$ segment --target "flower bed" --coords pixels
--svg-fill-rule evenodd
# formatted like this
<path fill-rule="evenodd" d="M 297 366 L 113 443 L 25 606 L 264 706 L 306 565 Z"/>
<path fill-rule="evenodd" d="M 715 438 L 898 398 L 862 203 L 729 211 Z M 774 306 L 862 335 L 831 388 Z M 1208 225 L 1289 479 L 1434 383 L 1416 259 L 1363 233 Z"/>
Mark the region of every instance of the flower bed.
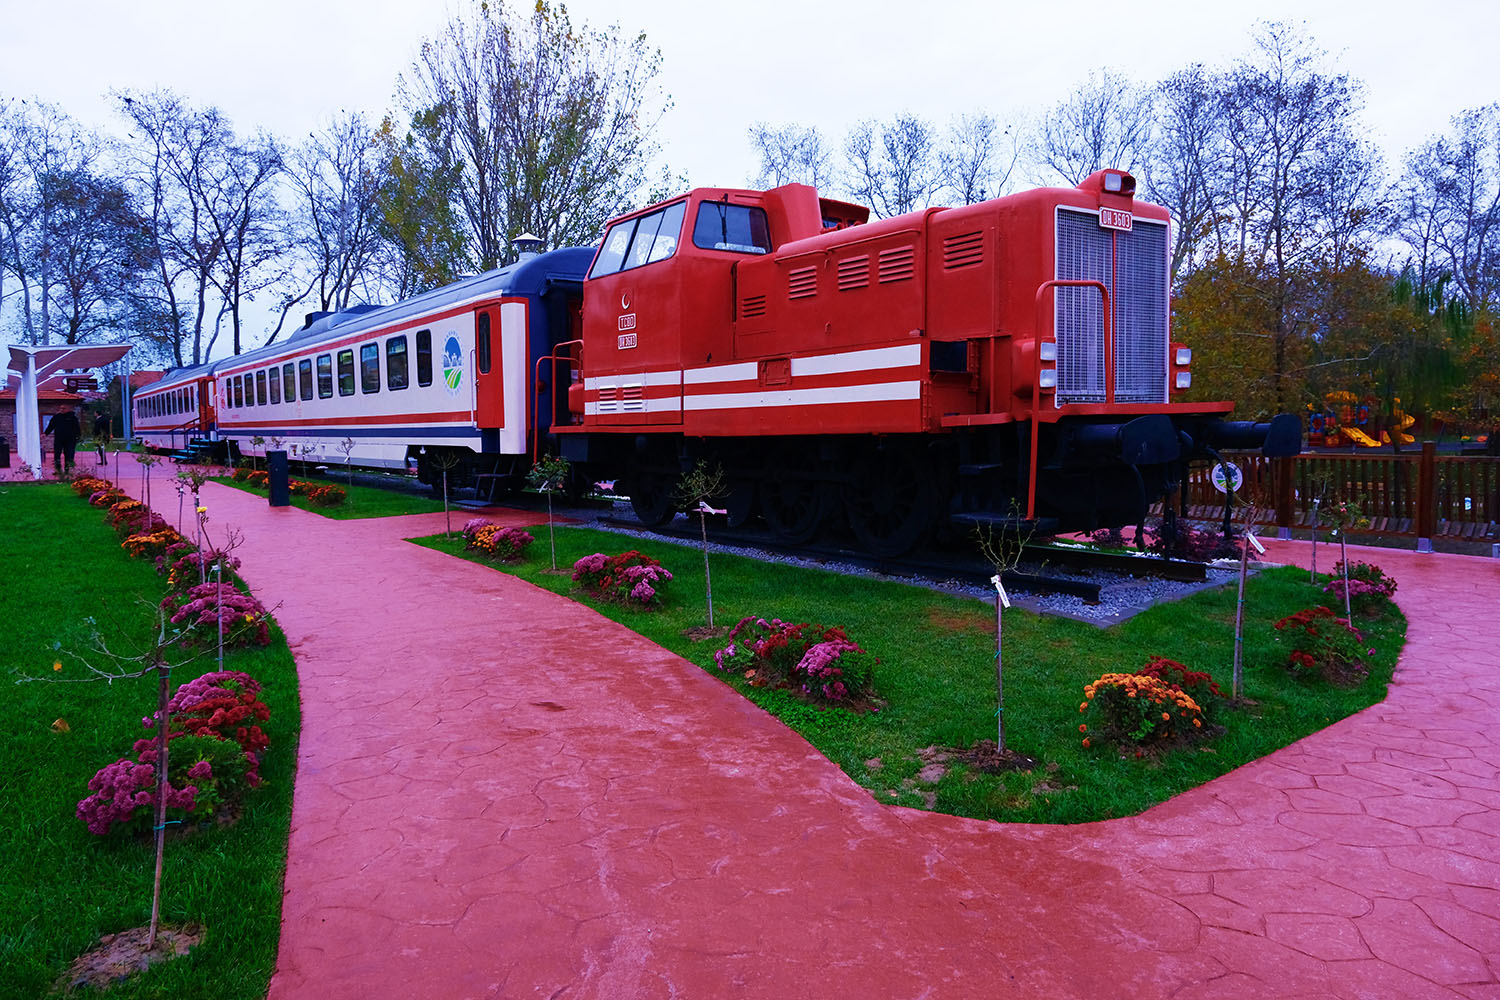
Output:
<path fill-rule="evenodd" d="M 1160 677 L 1139 673 L 1107 673 L 1084 688 L 1085 701 L 1078 706 L 1085 719 L 1079 726 L 1084 747 L 1100 743 L 1140 747 L 1194 737 L 1203 726 L 1203 712 L 1199 704 L 1180 688 Z"/>
<path fill-rule="evenodd" d="M 172 623 L 185 626 L 190 638 L 203 642 L 218 641 L 211 631 L 216 623 L 227 645 L 269 645 L 268 613 L 256 598 L 240 590 L 232 581 L 211 581 L 189 587 L 186 591 L 169 593 L 160 603 Z"/>
<path fill-rule="evenodd" d="M 806 623 L 792 623 L 749 616 L 741 620 L 728 635 L 728 645 L 714 654 L 714 663 L 720 670 L 741 672 L 753 686 L 784 688 L 815 702 L 847 706 L 871 701 L 874 693 L 872 683 L 873 664 L 864 656 L 864 650 L 850 639 L 841 627 Z"/>
<path fill-rule="evenodd" d="M 526 548 L 534 542 L 534 536 L 517 527 L 502 527 L 482 518 L 476 518 L 468 521 L 463 530 L 467 548 L 490 556 L 504 562 L 514 562 L 523 558 Z"/>
<path fill-rule="evenodd" d="M 1397 588 L 1397 582 L 1383 572 L 1378 565 L 1356 562 L 1348 565 L 1348 601 L 1350 609 L 1354 612 L 1369 615 L 1377 612 L 1392 600 Z M 1340 562 L 1334 566 L 1332 579 L 1322 590 L 1341 603 L 1345 598 L 1345 578 L 1344 563 Z"/>
<path fill-rule="evenodd" d="M 1327 607 L 1320 606 L 1303 610 L 1277 621 L 1274 627 L 1291 646 L 1286 663 L 1287 669 L 1296 676 L 1320 678 L 1328 683 L 1343 686 L 1354 686 L 1361 682 L 1369 672 L 1365 657 L 1375 655 L 1375 650 L 1366 645 L 1362 633 Z"/>
<path fill-rule="evenodd" d="M 581 558 L 574 565 L 572 578 L 595 598 L 629 604 L 644 608 L 655 608 L 661 605 L 664 588 L 674 577 L 658 561 L 635 550 L 610 557 L 598 552 Z"/>

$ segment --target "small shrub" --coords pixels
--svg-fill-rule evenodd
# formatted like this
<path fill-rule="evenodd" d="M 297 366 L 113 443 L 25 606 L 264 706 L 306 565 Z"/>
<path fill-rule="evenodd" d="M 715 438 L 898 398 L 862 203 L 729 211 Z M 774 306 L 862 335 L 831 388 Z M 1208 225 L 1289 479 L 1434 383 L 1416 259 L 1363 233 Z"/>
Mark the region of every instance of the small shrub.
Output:
<path fill-rule="evenodd" d="M 342 488 L 332 485 L 313 487 L 306 494 L 309 504 L 314 507 L 327 508 L 343 505 L 347 498 L 347 492 Z"/>
<path fill-rule="evenodd" d="M 614 556 L 597 553 L 579 559 L 574 566 L 572 578 L 596 598 L 649 608 L 660 607 L 665 586 L 674 578 L 658 561 L 635 550 Z"/>
<path fill-rule="evenodd" d="M 174 529 L 168 526 L 159 528 L 149 533 L 130 534 L 121 544 L 133 557 L 156 559 L 159 563 L 170 548 L 183 542 L 182 536 Z"/>
<path fill-rule="evenodd" d="M 185 736 L 206 736 L 234 742 L 245 755 L 247 767 L 247 779 L 252 786 L 260 785 L 259 764 L 270 743 L 259 723 L 269 721 L 270 709 L 259 697 L 261 684 L 249 675 L 238 671 L 212 671 L 180 687 L 168 703 L 169 743 Z M 143 756 L 155 744 L 153 737 L 137 742 L 134 749 Z M 154 729 L 156 724 L 154 715 L 142 718 L 144 728 Z"/>
<path fill-rule="evenodd" d="M 816 702 L 845 705 L 871 698 L 873 665 L 859 648 L 840 627 L 805 623 L 792 623 L 749 616 L 741 620 L 730 632 L 727 646 L 714 654 L 716 667 L 725 671 L 741 671 L 753 686 L 785 688 Z"/>
<path fill-rule="evenodd" d="M 246 482 L 250 477 L 253 470 L 248 465 L 240 465 L 233 469 L 231 476 L 232 480 L 238 482 Z"/>
<path fill-rule="evenodd" d="M 1090 541 L 1094 546 L 1105 549 L 1122 549 L 1126 547 L 1122 529 L 1118 527 L 1112 528 L 1103 528 L 1093 531 L 1089 536 Z"/>
<path fill-rule="evenodd" d="M 1085 720 L 1079 725 L 1085 747 L 1098 743 L 1141 746 L 1196 736 L 1203 726 L 1202 710 L 1198 703 L 1181 689 L 1159 677 L 1142 674 L 1107 673 L 1084 688 L 1085 701 L 1079 705 Z"/>
<path fill-rule="evenodd" d="M 1215 529 L 1199 529 L 1182 520 L 1176 520 L 1174 537 L 1168 538 L 1160 522 L 1148 531 L 1148 550 L 1160 556 L 1198 562 L 1205 562 L 1220 558 L 1239 559 L 1242 549 L 1233 536 L 1227 536 Z M 1253 561 L 1256 557 L 1253 549 L 1249 555 Z"/>
<path fill-rule="evenodd" d="M 1363 614 L 1374 614 L 1391 600 L 1397 588 L 1397 582 L 1383 572 L 1378 565 L 1357 562 L 1348 564 L 1348 596 L 1349 606 L 1352 611 Z M 1344 565 L 1341 561 L 1334 567 L 1332 580 L 1324 586 L 1323 591 L 1341 602 L 1345 597 Z"/>
<path fill-rule="evenodd" d="M 1209 673 L 1191 670 L 1181 663 L 1158 656 L 1152 656 L 1145 667 L 1135 672 L 1139 675 L 1157 678 L 1187 694 L 1200 708 L 1204 722 L 1211 722 L 1217 715 L 1217 709 L 1226 696 Z"/>
<path fill-rule="evenodd" d="M 250 470 L 242 480 L 251 486 L 261 488 L 267 488 L 269 485 L 269 472 L 264 470 Z"/>
<path fill-rule="evenodd" d="M 87 785 L 92 794 L 79 801 L 76 808 L 76 816 L 85 823 L 90 832 L 100 836 L 107 836 L 119 827 L 133 831 L 144 831 L 149 829 L 154 818 L 156 803 L 156 782 L 154 766 L 127 758 L 122 758 L 99 770 Z M 188 782 L 172 782 L 170 772 L 167 793 L 167 816 L 169 821 L 181 822 L 194 808 L 197 788 Z"/>
<path fill-rule="evenodd" d="M 466 541 L 472 543 L 473 539 L 479 530 L 487 526 L 491 526 L 495 523 L 484 517 L 477 517 L 467 521 L 462 530 L 462 534 Z"/>
<path fill-rule="evenodd" d="M 1368 672 L 1366 657 L 1374 655 L 1375 650 L 1366 646 L 1362 634 L 1347 621 L 1339 617 L 1327 607 L 1320 606 L 1297 612 L 1276 622 L 1274 627 L 1291 646 L 1286 665 L 1293 676 L 1318 677 L 1329 683 L 1344 686 L 1353 686 L 1362 681 Z"/>
<path fill-rule="evenodd" d="M 161 601 L 161 607 L 167 612 L 172 623 L 186 626 L 190 638 L 205 642 L 218 641 L 211 631 L 216 622 L 226 643 L 268 645 L 270 640 L 266 611 L 257 599 L 241 591 L 232 581 L 211 581 L 193 586 L 181 593 L 170 593 Z"/>
<path fill-rule="evenodd" d="M 96 493 L 109 490 L 113 488 L 112 484 L 108 481 L 87 475 L 82 475 L 71 481 L 71 487 L 77 496 L 84 498 L 90 498 Z"/>
<path fill-rule="evenodd" d="M 88 499 L 90 504 L 97 507 L 108 508 L 128 498 L 125 492 L 115 487 L 111 486 L 91 494 Z"/>
<path fill-rule="evenodd" d="M 251 789 L 261 785 L 255 757 L 247 753 L 234 741 L 216 735 L 169 734 L 169 785 L 190 783 L 195 790 L 194 802 L 190 810 L 193 819 L 200 823 L 213 818 L 227 809 L 237 810 Z M 156 756 L 156 740 L 151 738 L 137 743 L 140 762 L 154 767 Z"/>
<path fill-rule="evenodd" d="M 222 572 L 231 572 L 239 568 L 241 561 L 236 557 L 214 550 L 200 552 L 186 542 L 170 547 L 166 556 L 158 561 L 158 571 L 161 571 L 163 562 L 171 559 L 167 573 L 167 585 L 173 592 L 182 593 L 208 579 L 208 573 L 215 564 L 219 565 Z"/>
<path fill-rule="evenodd" d="M 465 536 L 469 539 L 466 548 L 483 553 L 502 561 L 509 562 L 521 559 L 527 547 L 533 543 L 534 539 L 528 532 L 516 527 L 504 527 L 486 522 L 470 536 L 466 525 Z"/>

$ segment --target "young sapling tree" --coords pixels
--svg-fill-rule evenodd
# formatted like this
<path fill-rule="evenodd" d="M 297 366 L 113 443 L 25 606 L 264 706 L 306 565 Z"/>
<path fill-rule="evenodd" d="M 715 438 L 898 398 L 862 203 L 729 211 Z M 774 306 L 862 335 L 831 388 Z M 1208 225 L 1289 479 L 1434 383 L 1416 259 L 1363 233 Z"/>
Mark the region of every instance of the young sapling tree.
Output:
<path fill-rule="evenodd" d="M 545 495 L 547 504 L 551 567 L 554 572 L 558 569 L 556 555 L 552 495 L 566 490 L 570 472 L 570 464 L 566 458 L 549 454 L 541 457 L 527 473 L 526 478 L 528 485 Z"/>
<path fill-rule="evenodd" d="M 684 474 L 677 485 L 677 493 L 680 506 L 684 509 L 699 514 L 705 572 L 705 591 L 708 629 L 714 628 L 714 614 L 708 543 L 706 532 L 706 518 L 708 514 L 725 514 L 725 510 L 713 508 L 712 502 L 727 496 L 730 491 L 720 465 L 700 458 L 691 470 Z"/>
<path fill-rule="evenodd" d="M 457 467 L 459 463 L 459 457 L 457 453 L 448 449 L 441 449 L 431 452 L 428 457 L 431 467 L 441 471 L 441 490 L 444 508 L 446 533 L 452 535 L 449 493 L 449 471 Z"/>
<path fill-rule="evenodd" d="M 1028 523 L 1020 527 L 1004 527 L 997 529 L 987 526 L 974 528 L 974 537 L 983 556 L 996 571 L 991 580 L 997 591 L 996 614 L 995 672 L 997 696 L 997 753 L 1006 754 L 1004 706 L 1003 633 L 1003 612 L 1010 602 L 1003 583 L 1003 575 L 1018 566 L 1025 547 L 1034 532 L 1034 525 Z M 1022 522 L 1013 509 L 1012 521 L 1019 526 Z"/>
<path fill-rule="evenodd" d="M 352 437 L 347 437 L 337 444 L 338 449 L 343 453 L 349 497 L 352 503 L 354 493 L 353 489 L 351 456 L 356 444 Z"/>

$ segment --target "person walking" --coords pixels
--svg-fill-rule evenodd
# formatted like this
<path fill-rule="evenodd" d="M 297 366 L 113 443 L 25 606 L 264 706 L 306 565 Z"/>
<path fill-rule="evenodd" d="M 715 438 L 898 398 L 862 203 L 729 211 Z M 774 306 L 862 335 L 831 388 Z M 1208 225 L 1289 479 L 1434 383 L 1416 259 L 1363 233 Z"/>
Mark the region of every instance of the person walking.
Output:
<path fill-rule="evenodd" d="M 62 478 L 64 461 L 68 472 L 73 470 L 76 448 L 81 432 L 81 426 L 76 407 L 71 407 L 53 415 L 44 432 L 53 436 L 53 456 L 56 475 Z"/>
<path fill-rule="evenodd" d="M 99 463 L 103 464 L 106 460 L 106 446 L 111 440 L 110 418 L 108 413 L 100 410 L 95 416 L 93 423 L 93 434 L 95 441 Z"/>

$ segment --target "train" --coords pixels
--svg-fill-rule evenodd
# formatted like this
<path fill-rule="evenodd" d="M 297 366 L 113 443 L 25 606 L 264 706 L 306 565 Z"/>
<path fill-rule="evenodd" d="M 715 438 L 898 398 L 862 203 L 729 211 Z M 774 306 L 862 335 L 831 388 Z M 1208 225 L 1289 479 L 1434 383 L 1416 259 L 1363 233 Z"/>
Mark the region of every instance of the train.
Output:
<path fill-rule="evenodd" d="M 1290 414 L 1259 422 L 1230 420 L 1231 402 L 1190 402 L 1192 352 L 1170 336 L 1169 212 L 1135 197 L 1135 179 L 1125 170 L 1100 170 L 1073 188 L 1041 188 L 972 204 L 872 220 L 868 209 L 793 183 L 768 190 L 700 188 L 610 220 L 597 246 L 523 254 L 515 263 L 396 304 L 315 315 L 287 341 L 167 377 L 136 395 L 137 425 L 149 445 L 191 421 L 244 456 L 283 446 L 307 460 L 411 471 L 423 481 L 517 483 L 543 453 L 567 457 L 581 481 L 614 480 L 644 524 L 659 525 L 677 513 L 681 475 L 700 461 L 722 469 L 726 493 L 718 502 L 735 525 L 759 518 L 776 538 L 796 544 L 838 527 L 873 554 L 899 554 L 944 525 L 1025 524 L 1046 534 L 1140 523 L 1148 507 L 1183 483 L 1190 462 L 1212 460 L 1225 448 L 1258 448 L 1273 458 L 1301 450 L 1301 424 Z M 140 414 L 141 404 L 166 411 L 159 426 Z"/>

